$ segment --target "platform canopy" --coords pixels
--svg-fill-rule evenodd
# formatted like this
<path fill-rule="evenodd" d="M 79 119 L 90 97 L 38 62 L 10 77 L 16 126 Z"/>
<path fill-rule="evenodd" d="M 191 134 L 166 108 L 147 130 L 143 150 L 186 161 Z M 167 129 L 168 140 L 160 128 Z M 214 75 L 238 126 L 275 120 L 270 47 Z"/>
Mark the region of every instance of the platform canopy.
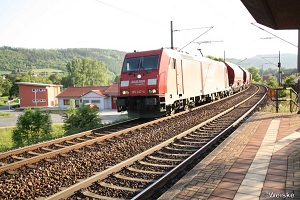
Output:
<path fill-rule="evenodd" d="M 244 5 L 257 22 L 268 27 L 272 28 L 276 30 L 293 29 L 300 29 L 300 0 L 240 0 Z"/>

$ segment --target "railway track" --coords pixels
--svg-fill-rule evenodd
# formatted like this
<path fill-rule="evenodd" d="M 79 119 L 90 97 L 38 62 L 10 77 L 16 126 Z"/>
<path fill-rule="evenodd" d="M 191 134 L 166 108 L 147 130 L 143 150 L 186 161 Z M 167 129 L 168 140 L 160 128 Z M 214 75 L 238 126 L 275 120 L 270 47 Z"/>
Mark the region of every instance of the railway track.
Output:
<path fill-rule="evenodd" d="M 14 171 L 2 171 L 0 178 L 0 199 L 23 198 L 27 199 L 41 197 L 46 197 L 50 199 L 58 199 L 70 197 L 75 199 L 83 197 L 94 198 L 104 196 L 100 198 L 116 197 L 121 198 L 131 198 L 152 183 L 153 184 L 177 165 L 182 162 L 183 158 L 193 155 L 195 150 L 204 147 L 208 141 L 211 141 L 215 133 L 211 132 L 211 126 L 215 128 L 215 124 L 222 124 L 223 129 L 228 119 L 222 122 L 211 118 L 215 115 L 224 115 L 224 111 L 231 108 L 255 90 L 254 86 L 239 95 L 233 96 L 223 101 L 219 101 L 188 112 L 185 112 L 178 115 L 152 121 L 142 125 L 137 126 L 132 130 L 128 127 L 127 134 L 122 130 L 105 136 L 101 139 L 90 139 L 84 146 L 82 143 L 75 148 L 64 153 L 57 153 L 55 157 L 40 160 L 33 165 L 24 165 L 16 167 Z M 203 125 L 204 121 L 209 119 L 211 120 L 211 125 L 195 129 L 205 131 L 198 134 L 185 132 L 188 130 L 194 129 L 199 123 Z M 115 191 L 125 191 L 125 194 L 117 192 Z M 89 188 L 83 192 L 82 188 Z M 160 168 L 156 173 L 155 168 Z M 184 137 L 183 133 L 189 134 Z M 103 190 L 103 193 L 96 192 Z M 103 188 L 108 188 L 105 192 Z M 172 143 L 175 139 L 176 143 Z"/>
<path fill-rule="evenodd" d="M 59 199 L 59 197 L 69 197 L 72 193 L 76 193 L 68 199 L 78 199 L 82 198 L 87 199 L 146 199 L 152 196 L 156 190 L 165 185 L 167 181 L 173 178 L 189 164 L 202 155 L 217 142 L 231 129 L 235 126 L 254 109 L 253 104 L 257 106 L 265 91 L 258 90 L 256 94 L 232 108 L 226 110 L 214 117 L 161 143 L 142 153 L 121 163 L 91 177 L 57 194 L 50 197 L 49 199 Z M 83 190 L 81 188 L 88 188 Z"/>
<path fill-rule="evenodd" d="M 0 173 L 5 171 L 9 171 L 14 170 L 24 165 L 32 164 L 44 159 L 50 158 L 60 154 L 66 153 L 88 145 L 97 141 L 111 136 L 110 134 L 123 130 L 126 132 L 126 129 L 134 127 L 138 128 L 142 124 L 149 122 L 151 120 L 141 119 L 132 119 L 116 124 L 92 130 L 69 136 L 37 144 L 21 148 L 6 152 L 0 153 Z"/>

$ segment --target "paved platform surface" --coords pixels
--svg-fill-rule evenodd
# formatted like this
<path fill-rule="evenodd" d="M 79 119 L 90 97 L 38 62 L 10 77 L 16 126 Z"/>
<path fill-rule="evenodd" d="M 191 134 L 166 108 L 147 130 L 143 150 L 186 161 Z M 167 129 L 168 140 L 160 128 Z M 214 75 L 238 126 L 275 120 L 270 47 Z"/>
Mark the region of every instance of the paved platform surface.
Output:
<path fill-rule="evenodd" d="M 262 199 L 300 199 L 300 115 L 294 114 L 284 114 L 257 112 L 245 122 L 221 144 L 162 196 L 158 199 L 173 199 L 177 200 L 190 199 L 221 199 L 249 200 Z"/>

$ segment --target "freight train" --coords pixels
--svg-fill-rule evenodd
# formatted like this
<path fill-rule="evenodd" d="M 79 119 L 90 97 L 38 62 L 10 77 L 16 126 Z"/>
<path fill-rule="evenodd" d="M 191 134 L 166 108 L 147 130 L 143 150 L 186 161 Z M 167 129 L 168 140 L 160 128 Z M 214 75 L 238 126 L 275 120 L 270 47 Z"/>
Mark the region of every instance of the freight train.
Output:
<path fill-rule="evenodd" d="M 201 103 L 208 102 L 225 97 L 249 87 L 252 79 L 251 74 L 245 69 L 231 63 L 215 61 L 204 57 L 196 57 L 173 49 L 163 48 L 162 49 L 139 52 L 134 52 L 126 54 L 124 60 L 120 77 L 119 88 L 119 95 L 116 101 L 118 112 L 127 111 L 129 117 L 148 118 L 170 115 L 180 110 L 185 110 L 200 105 Z"/>

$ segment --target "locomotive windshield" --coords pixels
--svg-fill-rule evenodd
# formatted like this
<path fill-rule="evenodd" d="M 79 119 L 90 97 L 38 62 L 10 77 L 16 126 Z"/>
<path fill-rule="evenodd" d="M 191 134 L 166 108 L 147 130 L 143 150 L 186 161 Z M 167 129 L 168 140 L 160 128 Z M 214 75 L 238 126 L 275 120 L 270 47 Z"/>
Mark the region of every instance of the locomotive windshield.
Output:
<path fill-rule="evenodd" d="M 153 70 L 158 69 L 158 65 L 160 56 L 158 55 L 151 55 L 153 56 L 149 56 L 130 58 L 126 58 L 124 62 L 123 68 L 123 72 L 128 72 L 146 70 Z"/>

